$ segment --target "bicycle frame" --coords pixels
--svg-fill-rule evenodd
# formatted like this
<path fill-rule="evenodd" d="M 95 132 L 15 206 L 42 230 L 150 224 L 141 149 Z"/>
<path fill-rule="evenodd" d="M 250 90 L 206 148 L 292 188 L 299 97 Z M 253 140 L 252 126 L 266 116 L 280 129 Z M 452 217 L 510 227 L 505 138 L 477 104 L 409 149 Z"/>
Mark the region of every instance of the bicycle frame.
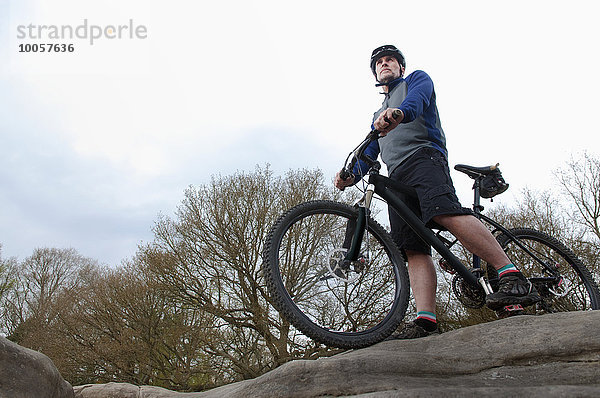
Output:
<path fill-rule="evenodd" d="M 400 191 L 414 197 L 415 193 L 408 187 L 404 187 L 388 178 L 379 174 L 380 166 L 378 162 L 365 156 L 364 151 L 369 143 L 378 138 L 378 132 L 373 130 L 363 142 L 353 153 L 352 168 L 359 158 L 366 162 L 369 167 L 368 185 L 362 203 L 359 207 L 359 212 L 353 235 L 346 256 L 346 261 L 354 261 L 358 257 L 358 253 L 364 234 L 367 216 L 373 194 L 377 194 L 386 201 L 420 238 L 442 256 L 449 266 L 454 270 L 468 283 L 474 287 L 481 286 L 486 294 L 494 292 L 484 275 L 481 265 L 481 259 L 473 253 L 473 269 L 467 268 L 458 257 L 451 252 L 450 247 L 455 243 L 448 240 L 445 244 L 442 237 L 431 230 L 423 222 L 394 191 Z M 508 229 L 481 213 L 483 209 L 480 202 L 480 179 L 474 183 L 474 195 L 473 212 L 475 217 L 491 225 L 494 229 L 492 233 L 499 231 L 507 236 L 524 251 L 551 273 L 556 276 L 556 272 L 512 235 Z M 341 171 L 348 173 L 345 168 Z M 551 277 L 543 279 L 554 279 Z"/>
<path fill-rule="evenodd" d="M 481 207 L 476 210 L 474 208 L 474 215 L 479 219 L 484 221 L 494 227 L 492 234 L 499 231 L 509 237 L 509 239 L 538 263 L 552 276 L 546 277 L 528 278 L 533 282 L 553 282 L 561 278 L 560 274 L 556 270 L 549 267 L 547 263 L 542 260 L 517 238 L 507 229 L 492 219 L 480 213 Z M 475 268 L 480 267 L 480 258 L 476 255 L 473 254 L 473 263 Z"/>
<path fill-rule="evenodd" d="M 476 270 L 476 273 L 471 272 L 450 250 L 434 233 L 431 229 L 427 228 L 421 219 L 415 215 L 403 201 L 396 195 L 391 187 L 390 179 L 375 173 L 371 173 L 368 181 L 375 193 L 385 200 L 414 231 L 422 240 L 428 244 L 442 256 L 454 270 L 458 273 L 470 284 L 474 286 L 482 285 L 484 290 L 491 289 L 480 274 L 482 270 Z"/>

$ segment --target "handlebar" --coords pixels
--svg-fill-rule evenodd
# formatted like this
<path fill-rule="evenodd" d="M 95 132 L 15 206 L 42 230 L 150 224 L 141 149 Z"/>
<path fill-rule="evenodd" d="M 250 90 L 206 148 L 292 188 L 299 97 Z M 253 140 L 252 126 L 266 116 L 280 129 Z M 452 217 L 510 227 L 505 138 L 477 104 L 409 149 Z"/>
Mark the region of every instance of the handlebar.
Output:
<path fill-rule="evenodd" d="M 371 142 L 375 141 L 380 138 L 380 132 L 374 128 L 366 137 L 348 156 L 345 161 L 342 169 L 339 174 L 341 179 L 345 180 L 353 176 L 353 171 L 354 167 L 359 160 L 367 161 L 370 166 L 375 163 L 375 159 L 365 158 L 364 152 Z M 403 113 L 399 109 L 393 110 L 392 116 L 396 119 Z M 351 155 L 353 157 L 348 164 L 348 161 Z"/>
<path fill-rule="evenodd" d="M 362 142 L 350 153 L 349 157 L 352 156 L 352 159 L 348 163 L 348 157 L 344 163 L 344 166 L 340 172 L 340 177 L 344 180 L 354 176 L 352 172 L 356 164 L 363 156 L 365 151 L 369 144 L 379 138 L 379 132 L 376 130 L 372 130 Z"/>

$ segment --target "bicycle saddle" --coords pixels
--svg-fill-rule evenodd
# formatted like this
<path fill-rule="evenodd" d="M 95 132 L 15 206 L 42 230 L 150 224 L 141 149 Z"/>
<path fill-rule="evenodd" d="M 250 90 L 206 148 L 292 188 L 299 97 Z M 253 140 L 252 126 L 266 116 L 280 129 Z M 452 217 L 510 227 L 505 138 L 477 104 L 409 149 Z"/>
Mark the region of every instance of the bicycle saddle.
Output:
<path fill-rule="evenodd" d="M 471 178 L 475 179 L 479 177 L 486 176 L 498 170 L 499 162 L 495 165 L 482 167 L 478 167 L 461 164 L 454 165 L 455 170 L 462 172 L 466 174 Z"/>

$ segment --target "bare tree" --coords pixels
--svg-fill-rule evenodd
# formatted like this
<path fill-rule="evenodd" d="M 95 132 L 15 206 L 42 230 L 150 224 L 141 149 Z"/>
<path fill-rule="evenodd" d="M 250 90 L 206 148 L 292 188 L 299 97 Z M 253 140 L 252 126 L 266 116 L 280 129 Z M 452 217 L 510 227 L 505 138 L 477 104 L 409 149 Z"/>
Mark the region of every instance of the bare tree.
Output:
<path fill-rule="evenodd" d="M 4 304 L 4 316 L 2 320 L 3 326 L 10 338 L 19 343 L 37 350 L 42 339 L 31 337 L 45 330 L 44 326 L 51 322 L 56 314 L 52 312 L 54 301 L 62 291 L 76 289 L 79 282 L 79 276 L 82 271 L 97 264 L 94 260 L 82 256 L 73 249 L 39 248 L 34 250 L 33 254 L 13 269 L 15 278 L 13 286 L 8 292 Z"/>
<path fill-rule="evenodd" d="M 2 253 L 1 251 L 2 247 L 0 244 L 0 319 L 5 320 L 8 314 L 6 310 L 8 304 L 7 299 L 16 282 L 14 275 L 17 268 L 17 262 L 15 258 L 6 259 L 2 258 Z M 0 321 L 0 334 L 4 334 L 8 331 L 5 329 L 6 325 L 4 321 Z"/>
<path fill-rule="evenodd" d="M 574 206 L 576 210 L 573 215 L 573 219 L 590 233 L 595 235 L 596 241 L 600 243 L 600 159 L 587 152 L 583 152 L 577 159 L 572 157 L 566 166 L 558 170 L 555 174 L 560 184 L 565 195 Z"/>
<path fill-rule="evenodd" d="M 3 301 L 3 323 L 11 339 L 24 346 L 44 353 L 52 359 L 65 379 L 75 385 L 82 384 L 114 381 L 156 385 L 175 390 L 201 390 L 222 384 L 230 378 L 221 358 L 211 358 L 203 350 L 206 341 L 210 341 L 214 317 L 202 311 L 183 307 L 169 298 L 134 264 L 114 269 L 100 268 L 95 261 L 85 258 L 72 249 L 36 249 L 32 255 L 11 269 L 16 280 Z"/>
<path fill-rule="evenodd" d="M 15 282 L 4 299 L 7 317 L 2 319 L 10 338 L 25 346 L 44 352 L 54 361 L 65 378 L 74 384 L 115 381 L 157 385 L 177 390 L 200 390 L 240 378 L 254 377 L 292 357 L 319 355 L 325 349 L 299 335 L 269 304 L 260 268 L 262 244 L 273 221 L 285 210 L 297 203 L 311 199 L 340 197 L 333 187 L 325 187 L 320 171 L 301 170 L 276 179 L 268 168 L 259 168 L 253 173 L 214 178 L 209 185 L 187 190 L 175 221 L 161 216 L 155 227 L 156 241 L 142 248 L 128 266 L 111 270 L 102 268 L 73 250 L 39 249 L 21 263 L 15 263 Z"/>
<path fill-rule="evenodd" d="M 100 382 L 128 382 L 139 385 L 149 384 L 176 390 L 200 390 L 224 383 L 220 371 L 221 365 L 205 355 L 201 349 L 211 322 L 209 315 L 197 310 L 191 310 L 178 305 L 165 296 L 162 291 L 151 284 L 139 269 L 131 266 L 110 270 L 101 270 L 90 276 L 77 292 L 64 296 L 60 306 L 60 322 L 56 326 L 57 335 L 54 339 L 69 347 L 68 352 L 55 350 L 48 353 L 66 379 L 77 384 Z"/>
<path fill-rule="evenodd" d="M 190 187 L 185 193 L 185 198 L 176 215 L 175 220 L 162 216 L 155 225 L 155 238 L 153 243 L 141 249 L 138 258 L 159 283 L 182 305 L 199 309 L 213 316 L 215 320 L 214 338 L 206 342 L 205 353 L 226 359 L 233 370 L 235 379 L 255 377 L 275 366 L 289 360 L 292 355 L 316 356 L 322 348 L 297 334 L 286 320 L 281 318 L 269 303 L 270 297 L 265 288 L 261 268 L 263 243 L 271 226 L 281 213 L 296 204 L 310 199 L 339 198 L 339 193 L 330 185 L 325 185 L 320 171 L 303 170 L 290 172 L 284 177 L 274 177 L 270 169 L 257 167 L 253 173 L 237 173 L 231 176 L 214 178 L 208 186 Z"/>

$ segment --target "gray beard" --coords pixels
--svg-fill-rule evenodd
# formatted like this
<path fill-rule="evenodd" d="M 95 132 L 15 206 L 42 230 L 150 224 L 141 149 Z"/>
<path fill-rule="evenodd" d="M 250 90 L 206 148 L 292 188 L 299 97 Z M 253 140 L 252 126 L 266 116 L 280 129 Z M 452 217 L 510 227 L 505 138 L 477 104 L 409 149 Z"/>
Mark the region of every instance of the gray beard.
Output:
<path fill-rule="evenodd" d="M 390 82 L 395 79 L 397 78 L 393 76 L 388 76 L 386 77 L 385 77 L 380 80 L 379 79 L 379 83 L 384 84 L 386 84 Z"/>

